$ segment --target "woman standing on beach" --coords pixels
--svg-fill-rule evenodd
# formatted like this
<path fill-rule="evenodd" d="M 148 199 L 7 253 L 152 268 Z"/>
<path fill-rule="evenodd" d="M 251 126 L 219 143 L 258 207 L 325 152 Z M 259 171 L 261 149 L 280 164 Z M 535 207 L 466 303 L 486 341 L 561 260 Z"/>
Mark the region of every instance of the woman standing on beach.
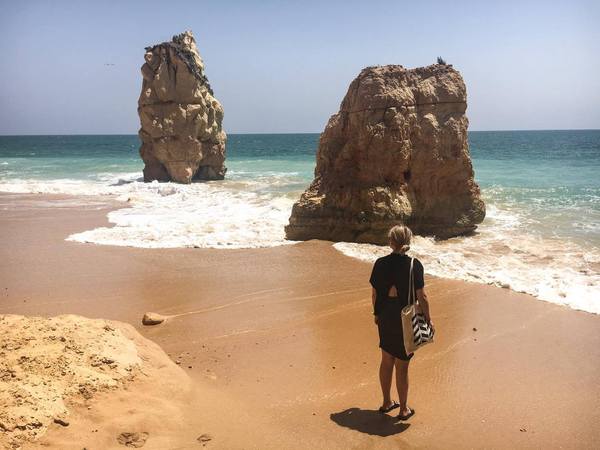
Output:
<path fill-rule="evenodd" d="M 412 236 L 411 230 L 402 224 L 391 228 L 388 234 L 389 244 L 393 251 L 388 255 L 377 260 L 374 265 L 370 279 L 375 323 L 378 327 L 382 357 L 380 366 L 379 375 L 383 399 L 383 404 L 379 409 L 383 414 L 396 408 L 400 408 L 398 418 L 403 421 L 414 415 L 415 411 L 407 406 L 408 386 L 408 374 L 409 362 L 414 354 L 407 355 L 404 346 L 401 313 L 403 307 L 407 306 L 408 302 L 409 277 L 411 258 L 405 254 L 409 249 Z M 419 260 L 415 258 L 413 265 L 414 286 L 417 298 L 427 321 L 430 322 L 429 307 L 424 289 L 424 271 L 423 266 Z M 396 382 L 399 398 L 399 403 L 392 401 L 390 395 L 393 371 L 396 367 Z"/>

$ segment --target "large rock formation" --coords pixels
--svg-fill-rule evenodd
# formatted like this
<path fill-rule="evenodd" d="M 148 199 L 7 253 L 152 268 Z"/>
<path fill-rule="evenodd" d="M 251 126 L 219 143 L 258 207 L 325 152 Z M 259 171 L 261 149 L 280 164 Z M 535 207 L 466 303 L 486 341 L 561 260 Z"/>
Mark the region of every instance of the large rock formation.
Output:
<path fill-rule="evenodd" d="M 445 238 L 472 232 L 484 218 L 485 212 L 478 185 L 474 182 L 467 141 L 466 90 L 461 74 L 449 65 L 439 64 L 410 70 L 397 65 L 365 68 L 351 84 L 338 113 L 332 116 L 320 138 L 314 180 L 293 208 L 286 234 L 292 240 L 319 239 L 387 244 L 387 230 L 394 224 L 403 223 L 411 227 L 414 233 Z"/>
<path fill-rule="evenodd" d="M 203 63 L 198 53 L 193 35 L 190 30 L 173 37 L 172 41 L 146 48 L 145 63 L 142 67 L 143 83 L 138 103 L 138 111 L 141 123 L 139 134 L 142 141 L 140 154 L 145 163 L 144 172 L 144 180 L 174 181 L 182 183 L 189 183 L 194 179 L 210 180 L 223 179 L 226 169 L 224 165 L 226 136 L 222 129 L 223 110 L 221 105 L 213 96 L 213 92 L 204 73 Z"/>

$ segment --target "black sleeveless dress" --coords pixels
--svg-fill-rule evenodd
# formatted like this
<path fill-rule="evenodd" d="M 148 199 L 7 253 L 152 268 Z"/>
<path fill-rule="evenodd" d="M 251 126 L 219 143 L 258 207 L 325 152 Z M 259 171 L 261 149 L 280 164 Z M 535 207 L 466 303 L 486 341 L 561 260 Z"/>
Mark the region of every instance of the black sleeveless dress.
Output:
<path fill-rule="evenodd" d="M 370 279 L 370 283 L 377 292 L 374 313 L 378 317 L 379 345 L 383 350 L 397 358 L 408 361 L 412 356 L 405 353 L 401 316 L 401 310 L 408 304 L 408 288 L 410 265 L 410 257 L 403 254 L 392 253 L 384 257 L 380 258 L 375 262 Z M 424 287 L 424 271 L 423 266 L 419 260 L 414 257 L 413 270 L 415 291 Z M 396 286 L 398 297 L 392 299 L 388 295 L 391 286 Z"/>

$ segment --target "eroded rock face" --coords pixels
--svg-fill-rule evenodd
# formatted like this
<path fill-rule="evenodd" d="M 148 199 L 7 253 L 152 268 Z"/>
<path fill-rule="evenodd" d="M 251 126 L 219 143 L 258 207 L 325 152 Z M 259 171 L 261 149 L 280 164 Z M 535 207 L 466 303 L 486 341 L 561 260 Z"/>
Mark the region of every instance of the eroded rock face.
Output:
<path fill-rule="evenodd" d="M 365 68 L 351 84 L 338 113 L 332 116 L 320 138 L 314 180 L 293 208 L 286 234 L 288 239 L 297 240 L 318 239 L 386 244 L 388 228 L 399 223 L 407 224 L 417 234 L 446 238 L 471 232 L 485 217 L 485 207 L 474 179 L 467 141 L 466 88 L 460 73 L 448 65 L 436 65 L 408 70 L 398 65 Z"/>
<path fill-rule="evenodd" d="M 182 183 L 189 183 L 194 179 L 208 180 L 223 179 L 226 171 L 224 164 L 226 136 L 222 129 L 223 109 L 219 102 L 213 97 L 213 92 L 204 73 L 203 63 L 198 53 L 192 31 L 188 31 L 173 37 L 172 42 L 166 42 L 146 48 L 145 63 L 142 67 L 143 83 L 138 103 L 138 112 L 141 123 L 139 134 L 142 141 L 140 154 L 145 163 L 144 172 L 144 180 L 174 181 Z"/>

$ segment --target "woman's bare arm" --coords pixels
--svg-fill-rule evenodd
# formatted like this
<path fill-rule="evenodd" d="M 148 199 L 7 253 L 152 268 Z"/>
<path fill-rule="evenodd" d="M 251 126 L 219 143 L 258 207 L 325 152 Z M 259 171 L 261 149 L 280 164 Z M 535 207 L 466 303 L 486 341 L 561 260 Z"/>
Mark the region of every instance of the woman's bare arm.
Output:
<path fill-rule="evenodd" d="M 373 310 L 375 310 L 375 306 L 377 294 L 375 288 L 372 288 L 372 300 Z M 378 321 L 378 319 L 376 315 L 375 314 L 374 317 L 374 321 L 376 325 Z"/>
<path fill-rule="evenodd" d="M 429 304 L 427 299 L 427 295 L 424 288 L 416 290 L 417 298 L 422 310 L 425 317 L 428 322 L 431 323 L 431 320 Z"/>

